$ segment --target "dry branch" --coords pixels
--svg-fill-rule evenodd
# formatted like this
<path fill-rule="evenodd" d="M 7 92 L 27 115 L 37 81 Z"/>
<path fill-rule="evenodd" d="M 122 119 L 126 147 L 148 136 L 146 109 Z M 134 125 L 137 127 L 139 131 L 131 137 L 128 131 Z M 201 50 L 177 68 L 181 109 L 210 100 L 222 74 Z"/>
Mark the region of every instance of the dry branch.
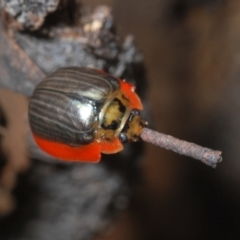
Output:
<path fill-rule="evenodd" d="M 217 163 L 222 161 L 221 152 L 219 151 L 215 151 L 211 149 L 199 146 L 199 145 L 182 140 L 176 138 L 162 133 L 157 132 L 147 128 L 143 128 L 141 135 L 142 140 L 151 143 L 155 145 L 175 152 L 182 155 L 188 156 L 201 161 L 207 165 L 212 167 L 215 168 L 217 164 Z"/>

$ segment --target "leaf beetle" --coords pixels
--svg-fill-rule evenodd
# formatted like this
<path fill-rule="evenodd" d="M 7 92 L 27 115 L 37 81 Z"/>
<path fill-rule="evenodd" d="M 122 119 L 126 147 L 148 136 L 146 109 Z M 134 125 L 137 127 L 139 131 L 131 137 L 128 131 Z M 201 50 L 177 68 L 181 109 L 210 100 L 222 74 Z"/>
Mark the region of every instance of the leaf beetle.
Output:
<path fill-rule="evenodd" d="M 42 150 L 55 157 L 63 160 L 70 161 L 98 162 L 101 157 L 101 153 L 108 154 L 117 153 L 123 149 L 123 143 L 137 141 L 146 122 L 140 116 L 140 112 L 143 108 L 142 104 L 138 96 L 134 91 L 135 87 L 131 84 L 123 80 L 114 77 L 100 70 L 83 67 L 69 67 L 62 68 L 47 76 L 35 89 L 29 103 L 29 121 L 33 136 L 37 144 Z"/>

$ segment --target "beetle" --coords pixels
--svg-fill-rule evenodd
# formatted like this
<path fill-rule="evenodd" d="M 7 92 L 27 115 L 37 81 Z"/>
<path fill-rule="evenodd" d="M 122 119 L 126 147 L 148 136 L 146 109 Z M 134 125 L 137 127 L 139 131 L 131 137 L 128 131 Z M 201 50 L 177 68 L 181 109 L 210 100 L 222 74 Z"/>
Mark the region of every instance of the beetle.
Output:
<path fill-rule="evenodd" d="M 114 77 L 100 70 L 83 67 L 68 67 L 61 68 L 49 75 L 36 87 L 29 102 L 29 121 L 33 136 L 37 144 L 42 150 L 55 157 L 63 160 L 70 161 L 98 162 L 101 157 L 101 153 L 107 154 L 111 154 L 119 152 L 123 149 L 123 143 L 128 142 L 134 142 L 139 140 L 142 129 L 147 124 L 140 116 L 140 112 L 143 108 L 141 101 L 135 91 L 135 87 L 131 84 L 123 80 Z"/>

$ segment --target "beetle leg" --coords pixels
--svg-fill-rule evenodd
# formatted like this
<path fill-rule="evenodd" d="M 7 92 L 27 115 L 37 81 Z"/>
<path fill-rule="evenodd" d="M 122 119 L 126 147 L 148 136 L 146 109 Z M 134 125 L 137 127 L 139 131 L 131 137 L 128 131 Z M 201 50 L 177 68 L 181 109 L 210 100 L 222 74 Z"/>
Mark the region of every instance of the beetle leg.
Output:
<path fill-rule="evenodd" d="M 100 150 L 100 146 L 98 142 L 94 142 L 84 146 L 75 147 L 71 146 L 61 143 L 49 141 L 39 137 L 38 136 L 34 134 L 33 136 L 38 146 L 43 150 L 52 156 L 53 156 L 60 159 L 68 161 L 81 161 L 95 163 L 99 162 L 101 155 Z"/>
<path fill-rule="evenodd" d="M 107 154 L 111 154 L 116 153 L 122 150 L 123 150 L 123 146 L 121 142 L 118 137 L 115 137 L 112 141 L 108 142 L 106 141 L 102 141 L 100 142 L 101 152 Z"/>
<path fill-rule="evenodd" d="M 136 93 L 135 92 L 135 86 L 134 86 L 131 84 L 125 81 L 121 80 L 119 80 L 121 86 L 121 90 L 122 90 L 125 96 L 126 97 L 128 98 L 130 103 L 130 107 L 134 109 L 135 108 L 141 110 L 143 109 L 143 106 L 140 99 Z"/>

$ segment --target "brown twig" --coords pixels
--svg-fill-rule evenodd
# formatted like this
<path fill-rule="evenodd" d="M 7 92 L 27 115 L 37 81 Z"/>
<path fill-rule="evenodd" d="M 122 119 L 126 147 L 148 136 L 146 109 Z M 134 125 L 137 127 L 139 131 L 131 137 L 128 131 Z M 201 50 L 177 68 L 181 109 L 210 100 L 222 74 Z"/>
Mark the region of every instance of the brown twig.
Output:
<path fill-rule="evenodd" d="M 222 161 L 221 151 L 215 151 L 211 149 L 199 146 L 199 145 L 182 140 L 176 138 L 162 133 L 157 132 L 147 128 L 143 128 L 141 135 L 142 140 L 146 142 L 148 142 L 160 147 L 170 150 L 182 155 L 188 156 L 201 161 L 207 165 L 212 167 L 215 168 L 217 164 L 217 163 Z"/>
<path fill-rule="evenodd" d="M 3 28 L 0 21 L 0 70 L 1 74 L 0 81 L 0 88 L 4 88 L 24 95 L 30 97 L 34 89 L 39 82 L 45 77 L 45 73 L 38 67 L 26 53 L 15 41 Z"/>

